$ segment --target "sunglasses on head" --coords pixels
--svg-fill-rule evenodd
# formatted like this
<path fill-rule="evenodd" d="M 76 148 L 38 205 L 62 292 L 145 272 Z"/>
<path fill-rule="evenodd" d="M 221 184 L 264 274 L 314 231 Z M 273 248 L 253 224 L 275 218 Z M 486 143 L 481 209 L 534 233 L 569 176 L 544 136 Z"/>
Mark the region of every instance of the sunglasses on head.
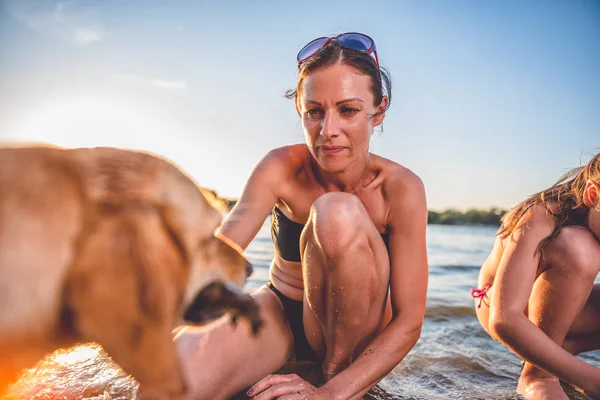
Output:
<path fill-rule="evenodd" d="M 372 38 L 364 34 L 355 32 L 347 32 L 334 37 L 321 37 L 313 40 L 304 46 L 297 55 L 297 61 L 299 66 L 309 58 L 319 52 L 333 41 L 338 42 L 342 47 L 366 53 L 367 54 L 373 54 L 378 68 L 379 66 L 378 58 L 375 44 Z"/>

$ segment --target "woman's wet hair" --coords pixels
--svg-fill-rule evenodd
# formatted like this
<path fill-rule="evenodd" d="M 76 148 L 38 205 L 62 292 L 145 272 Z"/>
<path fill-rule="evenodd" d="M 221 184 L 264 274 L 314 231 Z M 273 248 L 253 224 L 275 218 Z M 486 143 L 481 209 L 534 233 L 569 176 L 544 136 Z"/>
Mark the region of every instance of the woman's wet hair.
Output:
<path fill-rule="evenodd" d="M 586 226 L 589 209 L 584 203 L 583 196 L 587 181 L 592 180 L 600 185 L 600 153 L 598 153 L 585 165 L 572 169 L 564 175 L 553 185 L 549 188 L 534 194 L 514 208 L 503 217 L 501 227 L 497 235 L 503 239 L 508 237 L 524 225 L 531 215 L 531 211 L 535 206 L 540 204 L 544 205 L 555 218 L 556 223 L 552 233 L 541 241 L 535 251 L 543 256 L 543 250 L 560 232 L 565 225 L 577 225 Z M 550 203 L 556 204 L 556 207 L 549 207 Z"/>
<path fill-rule="evenodd" d="M 365 75 L 369 77 L 371 91 L 374 97 L 374 106 L 380 106 L 384 96 L 388 96 L 388 102 L 384 109 L 377 112 L 371 118 L 381 114 L 387 111 L 391 104 L 391 76 L 387 70 L 378 66 L 374 58 L 370 55 L 364 52 L 353 50 L 342 46 L 333 39 L 327 46 L 306 60 L 300 65 L 299 69 L 297 85 L 295 89 L 287 91 L 285 95 L 288 99 L 293 99 L 299 107 L 299 94 L 304 80 L 313 72 L 319 69 L 338 64 L 346 65 L 354 69 L 357 73 Z"/>

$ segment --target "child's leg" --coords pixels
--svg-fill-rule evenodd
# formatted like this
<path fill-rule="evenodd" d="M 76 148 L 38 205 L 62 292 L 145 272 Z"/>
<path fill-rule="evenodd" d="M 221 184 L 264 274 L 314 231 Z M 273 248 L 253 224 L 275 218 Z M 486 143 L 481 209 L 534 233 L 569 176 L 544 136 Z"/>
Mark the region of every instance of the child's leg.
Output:
<path fill-rule="evenodd" d="M 577 354 L 589 351 L 600 349 L 600 283 L 595 284 L 589 297 L 582 311 L 577 317 L 575 321 L 571 327 L 567 336 L 563 342 L 563 348 L 573 354 Z"/>
<path fill-rule="evenodd" d="M 590 312 L 597 306 L 590 304 L 588 308 L 583 308 L 590 296 L 594 280 L 600 268 L 600 245 L 587 229 L 576 227 L 565 227 L 546 249 L 541 264 L 543 271 L 535 281 L 528 305 L 528 317 L 536 325 L 550 338 L 561 346 L 572 326 L 577 327 L 574 323 L 583 310 Z M 518 391 L 522 394 L 534 397 L 545 398 L 566 398 L 561 389 L 557 378 L 545 371 L 529 363 L 525 363 L 519 382 Z"/>

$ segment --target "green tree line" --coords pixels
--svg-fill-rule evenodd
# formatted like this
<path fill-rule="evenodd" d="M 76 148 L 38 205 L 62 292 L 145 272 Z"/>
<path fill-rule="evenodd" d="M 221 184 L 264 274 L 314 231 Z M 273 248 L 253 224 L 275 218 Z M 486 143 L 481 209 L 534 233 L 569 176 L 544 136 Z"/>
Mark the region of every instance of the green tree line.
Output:
<path fill-rule="evenodd" d="M 499 226 L 501 218 L 507 210 L 494 207 L 489 209 L 469 209 L 463 212 L 455 209 L 449 209 L 442 211 L 428 210 L 428 224 L 453 225 L 492 225 Z M 215 189 L 203 188 L 204 194 L 213 198 L 216 202 L 221 204 L 223 208 L 230 210 L 236 203 L 238 199 L 221 197 Z"/>
<path fill-rule="evenodd" d="M 469 209 L 463 212 L 455 209 L 449 209 L 442 211 L 438 211 L 428 210 L 428 224 L 455 225 L 492 225 L 499 226 L 501 217 L 505 214 L 507 210 L 494 207 L 486 210 L 480 209 Z"/>

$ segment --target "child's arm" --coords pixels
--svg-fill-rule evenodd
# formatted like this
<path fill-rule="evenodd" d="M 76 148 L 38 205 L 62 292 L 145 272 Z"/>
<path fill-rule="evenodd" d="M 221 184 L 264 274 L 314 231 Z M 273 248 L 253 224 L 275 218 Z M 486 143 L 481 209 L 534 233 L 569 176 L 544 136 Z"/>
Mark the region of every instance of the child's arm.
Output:
<path fill-rule="evenodd" d="M 528 319 L 524 312 L 530 302 L 530 298 L 540 263 L 540 256 L 536 249 L 541 240 L 551 233 L 555 225 L 554 217 L 542 206 L 538 206 L 533 210 L 530 220 L 508 239 L 493 285 L 494 289 L 491 294 L 490 311 L 490 332 L 499 340 L 523 359 L 570 383 L 591 393 L 600 393 L 600 370 L 570 354 L 550 338 L 537 326 Z M 576 315 L 563 316 L 574 320 Z M 585 295 L 583 288 L 578 295 Z M 543 299 L 532 299 L 539 301 Z"/>

